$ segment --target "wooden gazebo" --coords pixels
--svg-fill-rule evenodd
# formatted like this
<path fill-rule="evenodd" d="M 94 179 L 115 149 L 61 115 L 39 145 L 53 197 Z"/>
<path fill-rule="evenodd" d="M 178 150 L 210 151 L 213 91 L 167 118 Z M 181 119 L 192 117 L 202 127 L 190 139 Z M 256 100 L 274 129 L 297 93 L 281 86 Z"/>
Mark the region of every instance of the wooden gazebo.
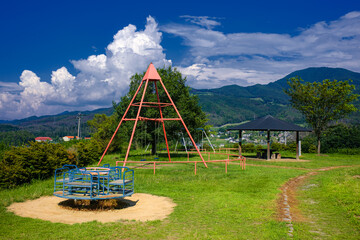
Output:
<path fill-rule="evenodd" d="M 270 160 L 270 131 L 296 131 L 296 159 L 299 159 L 299 132 L 311 132 L 311 129 L 307 129 L 291 123 L 286 122 L 282 120 L 275 118 L 268 114 L 267 116 L 259 118 L 249 122 L 240 125 L 236 127 L 228 128 L 227 131 L 238 130 L 239 132 L 239 150 L 240 156 L 242 153 L 241 147 L 242 141 L 241 143 L 242 137 L 242 130 L 257 131 L 267 131 L 267 159 Z"/>

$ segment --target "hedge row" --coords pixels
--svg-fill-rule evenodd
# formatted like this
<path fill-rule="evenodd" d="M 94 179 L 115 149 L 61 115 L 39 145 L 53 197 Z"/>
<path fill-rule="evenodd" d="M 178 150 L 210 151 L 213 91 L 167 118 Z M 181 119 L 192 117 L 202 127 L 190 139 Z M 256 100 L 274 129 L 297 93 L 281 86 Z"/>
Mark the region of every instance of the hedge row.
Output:
<path fill-rule="evenodd" d="M 101 153 L 99 146 L 94 142 L 88 141 L 90 142 L 80 142 L 70 150 L 66 150 L 61 144 L 47 143 L 31 142 L 28 146 L 14 147 L 4 153 L 0 165 L 0 188 L 11 188 L 22 184 L 31 182 L 34 179 L 45 179 L 53 176 L 55 170 L 65 164 L 75 164 L 79 166 L 85 166 L 97 160 Z"/>

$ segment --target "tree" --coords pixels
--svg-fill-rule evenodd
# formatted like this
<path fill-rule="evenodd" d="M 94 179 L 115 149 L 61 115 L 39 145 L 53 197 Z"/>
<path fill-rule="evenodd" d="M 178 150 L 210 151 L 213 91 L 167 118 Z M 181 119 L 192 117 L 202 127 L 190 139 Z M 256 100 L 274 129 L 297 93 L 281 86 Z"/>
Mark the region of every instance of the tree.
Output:
<path fill-rule="evenodd" d="M 320 154 L 321 139 L 323 131 L 327 128 L 330 122 L 338 120 L 357 110 L 357 108 L 351 103 L 357 99 L 359 95 L 353 93 L 355 86 L 348 83 L 350 81 L 341 81 L 325 79 L 322 83 L 316 82 L 311 83 L 307 82 L 305 83 L 299 76 L 288 80 L 289 89 L 285 90 L 285 93 L 291 97 L 290 101 L 292 106 L 303 114 L 306 120 L 312 127 L 317 138 L 318 147 L 316 151 Z"/>
<path fill-rule="evenodd" d="M 104 115 L 106 114 L 95 114 L 94 118 L 86 123 L 90 126 L 90 127 L 93 132 L 92 137 L 93 140 L 99 143 L 102 149 L 105 149 L 115 130 L 118 124 L 118 118 L 116 114 L 109 116 Z M 112 143 L 108 150 L 110 152 L 122 152 L 122 146 L 127 139 L 128 131 L 127 133 L 128 128 L 121 128 L 117 134 L 114 138 Z"/>
<path fill-rule="evenodd" d="M 191 133 L 195 132 L 197 128 L 204 128 L 207 121 L 206 115 L 202 110 L 198 103 L 198 97 L 190 94 L 188 85 L 186 87 L 186 78 L 182 77 L 181 73 L 176 70 L 176 68 L 169 67 L 158 69 L 158 72 L 165 86 L 181 115 L 186 125 Z M 149 121 L 145 122 L 138 122 L 137 128 L 140 130 L 136 135 L 136 139 L 138 143 L 151 143 L 152 147 L 152 154 L 156 154 L 157 139 L 163 139 L 163 131 L 160 123 Z M 141 74 L 136 74 L 131 77 L 130 87 L 129 91 L 121 100 L 120 104 L 114 104 L 116 118 L 118 123 L 120 121 L 124 113 L 136 91 L 145 73 Z M 183 127 L 179 121 L 166 121 L 165 125 L 167 136 L 174 139 L 178 138 L 177 134 L 182 131 Z M 149 84 L 144 100 L 146 102 L 157 102 L 157 97 L 155 92 L 155 88 L 153 84 Z M 141 111 L 141 116 L 145 116 L 151 118 L 160 118 L 159 110 L 156 108 L 148 108 L 144 107 Z M 176 113 L 172 107 L 162 108 L 163 116 L 171 118 L 177 117 Z M 158 88 L 160 102 L 169 102 L 165 92 L 159 83 Z M 131 107 L 127 116 L 129 118 L 135 118 L 138 108 L 134 107 Z M 124 125 L 129 129 L 133 126 L 133 122 L 128 121 Z M 139 102 L 142 94 L 138 94 L 134 102 Z"/>
<path fill-rule="evenodd" d="M 360 125 L 347 125 L 342 123 L 335 125 L 331 126 L 323 133 L 322 148 L 324 152 L 333 152 L 339 150 L 337 149 L 342 149 L 349 148 L 347 149 L 356 148 L 360 148 Z"/>

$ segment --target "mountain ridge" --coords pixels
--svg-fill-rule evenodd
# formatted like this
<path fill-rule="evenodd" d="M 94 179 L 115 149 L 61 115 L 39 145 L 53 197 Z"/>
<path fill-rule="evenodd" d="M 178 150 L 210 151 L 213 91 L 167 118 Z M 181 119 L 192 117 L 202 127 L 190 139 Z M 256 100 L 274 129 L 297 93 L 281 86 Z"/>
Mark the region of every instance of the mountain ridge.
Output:
<path fill-rule="evenodd" d="M 258 84 L 246 87 L 242 87 L 238 85 L 229 85 L 214 89 L 191 89 L 191 93 L 195 94 L 199 96 L 199 102 L 205 112 L 209 114 L 210 124 L 215 125 L 221 125 L 235 122 L 239 122 L 267 115 L 272 115 L 281 119 L 295 123 L 303 123 L 304 120 L 300 113 L 290 107 L 289 98 L 284 92 L 283 89 L 288 87 L 287 80 L 292 77 L 298 76 L 306 82 L 322 81 L 326 79 L 342 81 L 352 79 L 351 84 L 354 84 L 356 88 L 355 93 L 360 93 L 360 73 L 341 68 L 334 68 L 322 67 L 318 68 L 312 67 L 292 72 L 279 80 L 263 85 Z M 359 123 L 360 114 L 356 113 L 350 116 Z M 355 104 L 359 107 L 359 101 Z"/>
<path fill-rule="evenodd" d="M 264 85 L 258 84 L 250 86 L 244 87 L 234 84 L 211 89 L 198 89 L 190 88 L 190 93 L 197 95 L 199 99 L 199 103 L 207 114 L 211 125 L 218 126 L 230 123 L 236 123 L 270 114 L 284 120 L 295 123 L 304 123 L 304 120 L 300 113 L 290 107 L 289 98 L 282 90 L 287 87 L 287 80 L 292 77 L 298 76 L 307 82 L 321 81 L 325 79 L 344 81 L 352 78 L 353 83 L 356 87 L 356 93 L 360 93 L 360 73 L 341 68 L 313 67 L 305 69 L 295 71 L 276 81 Z M 76 135 L 76 131 L 77 123 L 76 116 L 80 111 L 64 112 L 56 115 L 34 116 L 26 118 L 9 121 L 0 121 L 1 125 L 11 125 L 34 132 L 38 135 L 70 135 Z M 98 109 L 91 111 L 81 111 L 84 114 L 83 123 L 92 118 L 95 114 L 100 113 L 111 115 L 113 111 L 111 107 Z M 350 118 L 356 122 L 360 122 L 360 113 L 354 113 Z M 90 130 L 83 124 L 84 134 L 90 134 Z M 57 127 L 57 131 L 52 131 L 53 127 Z M 359 107 L 359 100 L 355 105 Z M 54 134 L 46 134 L 50 132 Z"/>

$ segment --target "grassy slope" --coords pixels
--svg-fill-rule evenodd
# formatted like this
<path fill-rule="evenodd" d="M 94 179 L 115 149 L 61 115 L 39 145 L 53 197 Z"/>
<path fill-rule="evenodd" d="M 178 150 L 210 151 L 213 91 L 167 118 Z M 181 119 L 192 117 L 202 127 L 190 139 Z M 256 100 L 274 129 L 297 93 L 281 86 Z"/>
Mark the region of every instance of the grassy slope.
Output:
<path fill-rule="evenodd" d="M 135 239 L 273 239 L 288 239 L 287 228 L 284 223 L 276 221 L 276 201 L 279 191 L 279 187 L 289 179 L 306 172 L 302 170 L 290 169 L 266 168 L 258 166 L 249 166 L 245 171 L 241 171 L 239 165 L 229 165 L 228 174 L 224 174 L 224 165 L 209 164 L 209 170 L 198 164 L 198 175 L 193 175 L 193 165 L 177 165 L 159 168 L 155 177 L 149 169 L 135 169 L 136 185 L 136 192 L 143 192 L 172 198 L 177 205 L 174 212 L 165 221 L 152 221 L 144 223 L 133 222 L 129 221 L 103 224 L 95 222 L 70 225 L 46 222 L 41 220 L 18 217 L 6 211 L 5 206 L 13 202 L 36 198 L 45 195 L 51 195 L 53 184 L 51 180 L 38 182 L 12 190 L 0 191 L 1 202 L 0 209 L 0 239 L 22 239 L 26 236 L 30 239 L 95 239 L 99 238 L 108 239 L 128 238 Z M 310 168 L 316 168 L 320 166 L 335 165 L 355 164 L 359 162 L 359 156 L 346 160 L 347 156 L 316 157 L 310 154 L 307 158 L 314 159 L 308 163 Z M 310 239 L 315 235 L 311 231 L 311 224 L 295 224 L 295 238 Z M 114 162 L 114 156 L 107 156 L 104 162 Z M 338 222 L 338 228 L 349 229 L 342 225 L 344 221 Z M 345 231 L 342 236 L 346 236 L 350 238 L 354 235 Z M 297 166 L 297 163 L 288 163 L 288 166 Z M 359 230 L 359 226 L 353 223 L 353 228 Z M 347 209 L 342 209 L 340 213 L 346 213 Z M 325 221 L 332 221 L 334 215 Z M 283 165 L 283 163 L 271 163 L 275 165 Z M 327 173 L 321 174 L 327 179 Z M 302 197 L 306 200 L 307 196 Z"/>
<path fill-rule="evenodd" d="M 353 167 L 355 168 L 338 169 L 326 172 L 312 177 L 306 183 L 300 190 L 299 195 L 301 202 L 300 208 L 308 217 L 308 222 L 296 224 L 294 228 L 296 235 L 301 239 L 359 239 L 360 233 L 360 223 L 359 219 L 360 213 L 360 180 L 356 177 L 360 175 L 360 167 Z"/>
<path fill-rule="evenodd" d="M 248 159 L 247 162 L 248 163 L 259 165 L 265 165 L 282 166 L 302 168 L 311 169 L 315 169 L 323 167 L 334 166 L 341 166 L 360 165 L 360 155 L 349 155 L 345 156 L 341 154 L 325 154 L 318 156 L 317 154 L 307 153 L 302 155 L 300 158 L 302 160 L 309 160 L 309 162 L 281 162 L 261 161 Z M 295 159 L 296 155 L 293 153 L 284 151 L 280 151 L 282 158 L 291 158 Z M 255 157 L 254 154 L 245 154 L 243 155 L 250 157 Z"/>

